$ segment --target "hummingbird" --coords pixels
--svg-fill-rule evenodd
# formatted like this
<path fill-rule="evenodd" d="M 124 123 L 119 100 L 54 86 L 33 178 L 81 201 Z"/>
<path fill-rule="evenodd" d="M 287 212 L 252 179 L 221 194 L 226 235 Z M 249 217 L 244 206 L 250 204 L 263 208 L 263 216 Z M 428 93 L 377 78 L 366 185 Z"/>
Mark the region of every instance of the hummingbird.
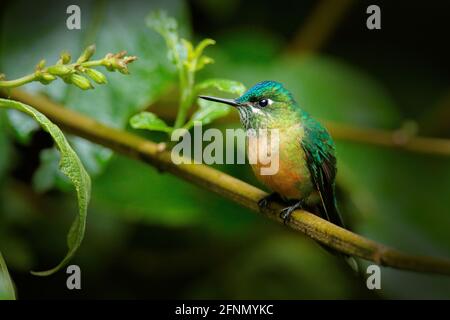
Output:
<path fill-rule="evenodd" d="M 260 200 L 257 204 L 262 208 L 267 207 L 271 201 L 281 201 L 287 206 L 279 213 L 285 224 L 295 209 L 307 209 L 338 226 L 345 227 L 337 206 L 335 191 L 335 180 L 337 169 L 335 151 L 335 145 L 332 138 L 326 129 L 296 102 L 293 96 L 281 83 L 273 81 L 262 81 L 252 87 L 241 96 L 235 99 L 227 99 L 209 96 L 199 96 L 199 98 L 229 105 L 235 107 L 239 113 L 241 123 L 246 130 L 252 129 L 256 136 L 247 136 L 247 151 L 257 148 L 260 129 L 272 130 L 277 129 L 279 138 L 278 147 L 278 169 L 273 175 L 262 175 L 260 169 L 261 163 L 250 164 L 256 176 L 272 193 Z"/>

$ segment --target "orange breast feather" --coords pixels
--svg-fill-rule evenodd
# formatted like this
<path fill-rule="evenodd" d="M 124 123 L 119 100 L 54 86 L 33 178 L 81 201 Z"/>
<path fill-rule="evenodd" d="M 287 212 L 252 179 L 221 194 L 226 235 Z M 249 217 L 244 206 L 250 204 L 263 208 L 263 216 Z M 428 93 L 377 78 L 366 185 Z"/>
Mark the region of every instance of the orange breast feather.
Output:
<path fill-rule="evenodd" d="M 278 142 L 278 147 L 271 148 L 267 148 L 271 154 L 266 158 L 272 161 L 278 161 L 278 169 L 272 174 L 263 174 L 263 169 L 271 166 L 276 167 L 273 163 L 262 162 L 257 150 L 261 150 L 261 146 L 269 144 L 267 136 L 250 136 L 248 139 L 248 151 L 249 159 L 256 177 L 265 185 L 272 190 L 280 194 L 289 199 L 301 199 L 310 193 L 310 179 L 309 172 L 306 167 L 306 163 L 303 161 L 304 153 L 299 143 L 292 144 L 293 135 L 287 136 L 285 132 L 281 132 Z M 253 161 L 250 160 L 252 157 Z"/>

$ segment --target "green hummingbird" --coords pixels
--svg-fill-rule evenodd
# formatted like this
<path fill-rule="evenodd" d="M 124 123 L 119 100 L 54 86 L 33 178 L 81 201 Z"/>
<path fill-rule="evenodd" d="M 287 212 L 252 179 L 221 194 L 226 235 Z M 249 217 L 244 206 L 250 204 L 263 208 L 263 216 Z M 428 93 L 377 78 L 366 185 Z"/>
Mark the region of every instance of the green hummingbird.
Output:
<path fill-rule="evenodd" d="M 335 152 L 335 145 L 329 133 L 323 126 L 300 107 L 291 94 L 281 83 L 273 81 L 264 81 L 256 84 L 241 96 L 235 99 L 226 99 L 208 96 L 198 96 L 203 99 L 226 104 L 236 107 L 239 113 L 241 122 L 246 130 L 253 129 L 257 136 L 247 136 L 247 151 L 254 149 L 258 144 L 258 135 L 259 129 L 277 129 L 279 138 L 278 149 L 278 169 L 274 175 L 261 175 L 261 163 L 252 164 L 253 171 L 259 180 L 270 189 L 273 193 L 259 201 L 259 207 L 266 207 L 272 200 L 281 200 L 288 205 L 279 213 L 286 223 L 292 212 L 297 209 L 309 209 L 323 218 L 339 226 L 344 227 L 343 221 L 337 207 L 335 192 L 335 179 L 337 170 Z"/>

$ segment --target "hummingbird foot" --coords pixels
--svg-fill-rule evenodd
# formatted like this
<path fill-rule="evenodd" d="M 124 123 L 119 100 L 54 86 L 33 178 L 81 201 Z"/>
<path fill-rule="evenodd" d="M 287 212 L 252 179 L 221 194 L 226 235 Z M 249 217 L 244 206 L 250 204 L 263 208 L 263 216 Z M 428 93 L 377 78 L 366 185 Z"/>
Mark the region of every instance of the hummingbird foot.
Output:
<path fill-rule="evenodd" d="M 288 222 L 293 211 L 294 211 L 297 209 L 303 209 L 305 205 L 305 201 L 303 200 L 299 200 L 292 205 L 281 210 L 280 214 L 280 218 L 282 218 L 285 225 Z"/>
<path fill-rule="evenodd" d="M 265 209 L 269 206 L 270 202 L 279 201 L 283 201 L 283 200 L 279 194 L 275 192 L 272 193 L 264 197 L 258 201 L 258 205 L 261 209 Z"/>

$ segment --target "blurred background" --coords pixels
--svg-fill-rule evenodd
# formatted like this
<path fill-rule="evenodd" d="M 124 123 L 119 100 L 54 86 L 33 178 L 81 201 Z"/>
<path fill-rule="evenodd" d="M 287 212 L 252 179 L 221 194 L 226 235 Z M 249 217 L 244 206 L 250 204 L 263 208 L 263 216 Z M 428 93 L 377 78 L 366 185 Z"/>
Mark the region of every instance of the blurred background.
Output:
<path fill-rule="evenodd" d="M 404 127 L 419 135 L 450 139 L 450 67 L 448 41 L 450 6 L 449 2 L 434 0 L 423 3 L 404 1 L 205 1 L 163 1 L 2 1 L 0 21 L 0 71 L 12 79 L 31 72 L 39 60 L 55 61 L 63 49 L 78 55 L 87 44 L 97 43 L 97 55 L 126 50 L 140 59 L 130 67 L 131 75 L 107 74 L 109 84 L 86 92 L 58 81 L 49 86 L 30 84 L 24 90 L 45 94 L 56 101 L 116 128 L 123 128 L 158 141 L 164 137 L 130 129 L 127 120 L 139 110 L 149 109 L 171 122 L 176 111 L 177 75 L 167 59 L 167 52 L 163 38 L 145 26 L 145 18 L 151 10 L 162 9 L 177 18 L 182 36 L 196 42 L 206 37 L 215 39 L 218 44 L 205 50 L 216 62 L 198 73 L 198 80 L 217 77 L 241 81 L 248 87 L 259 81 L 269 79 L 283 82 L 305 109 L 321 120 L 358 127 L 394 130 Z M 209 192 L 74 136 L 68 137 L 92 177 L 93 187 L 85 240 L 72 263 L 80 266 L 82 271 L 82 290 L 67 291 L 65 271 L 49 277 L 34 277 L 28 271 L 48 268 L 60 261 L 66 250 L 66 233 L 77 210 L 74 192 L 57 170 L 58 154 L 53 148 L 51 139 L 29 119 L 15 112 L 0 113 L 0 247 L 17 288 L 18 297 L 23 299 L 148 298 L 368 299 L 417 298 L 450 298 L 450 278 L 382 268 L 382 290 L 368 291 L 365 279 L 355 276 L 347 267 L 308 238 Z M 374 240 L 410 253 L 450 258 L 450 157 L 410 152 L 337 138 L 339 206 L 351 229 Z M 247 165 L 216 165 L 218 169 L 259 186 Z M 67 6 L 76 3 L 81 7 L 82 30 L 66 30 Z M 368 30 L 366 7 L 375 3 L 381 7 L 381 30 Z M 239 126 L 235 114 L 210 125 L 222 129 Z"/>

